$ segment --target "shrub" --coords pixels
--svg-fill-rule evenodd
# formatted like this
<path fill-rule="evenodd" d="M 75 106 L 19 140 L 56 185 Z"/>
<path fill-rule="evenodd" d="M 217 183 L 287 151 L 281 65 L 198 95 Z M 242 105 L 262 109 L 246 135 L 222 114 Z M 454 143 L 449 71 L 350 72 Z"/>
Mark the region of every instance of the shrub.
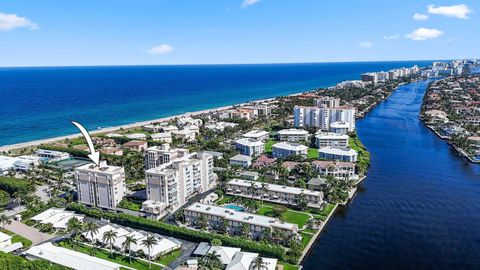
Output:
<path fill-rule="evenodd" d="M 187 228 L 165 223 L 158 221 L 121 213 L 108 212 L 97 209 L 92 209 L 76 203 L 72 203 L 67 208 L 72 211 L 87 215 L 87 216 L 99 219 L 107 219 L 114 223 L 133 228 L 140 229 L 191 241 L 196 242 L 209 242 L 215 239 L 219 239 L 225 246 L 233 246 L 241 248 L 247 251 L 260 253 L 262 256 L 271 257 L 282 259 L 285 257 L 285 249 L 279 245 L 272 245 L 264 244 L 239 237 L 228 236 L 215 233 L 191 230 Z"/>
<path fill-rule="evenodd" d="M 20 179 L 11 177 L 4 177 L 0 176 L 0 190 L 3 190 L 10 194 L 17 192 L 24 194 L 29 194 L 32 190 L 32 188 L 28 181 L 24 179 Z"/>

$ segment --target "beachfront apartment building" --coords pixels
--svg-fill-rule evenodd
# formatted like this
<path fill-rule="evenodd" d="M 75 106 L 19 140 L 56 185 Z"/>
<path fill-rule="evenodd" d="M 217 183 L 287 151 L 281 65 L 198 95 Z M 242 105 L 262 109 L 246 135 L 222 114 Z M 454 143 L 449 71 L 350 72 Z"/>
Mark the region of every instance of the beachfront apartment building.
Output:
<path fill-rule="evenodd" d="M 289 156 L 295 155 L 306 156 L 308 152 L 308 147 L 302 144 L 289 142 L 280 142 L 272 145 L 272 154 L 274 158 L 285 158 Z"/>
<path fill-rule="evenodd" d="M 263 153 L 265 149 L 265 143 L 259 140 L 257 140 L 250 138 L 242 138 L 235 141 L 235 148 L 240 151 L 241 155 L 251 156 L 255 157 Z"/>
<path fill-rule="evenodd" d="M 322 192 L 306 189 L 281 185 L 272 184 L 240 179 L 232 179 L 227 183 L 226 187 L 228 195 L 238 196 L 273 202 L 276 203 L 296 206 L 298 203 L 301 196 L 303 196 L 309 207 L 319 208 L 322 206 L 324 197 Z"/>
<path fill-rule="evenodd" d="M 205 216 L 209 227 L 213 228 L 217 228 L 224 219 L 228 222 L 228 231 L 233 235 L 240 235 L 241 233 L 243 224 L 249 225 L 251 237 L 255 239 L 259 237 L 265 229 L 270 229 L 272 232 L 277 231 L 281 231 L 288 235 L 297 234 L 298 230 L 298 225 L 281 221 L 278 219 L 269 217 L 235 210 L 229 208 L 197 203 L 195 203 L 184 209 L 184 214 L 187 224 L 193 225 L 197 224 L 201 216 Z"/>
<path fill-rule="evenodd" d="M 297 129 L 293 128 L 291 129 L 286 129 L 278 131 L 277 135 L 279 140 L 281 141 L 296 142 L 308 141 L 308 140 L 310 136 L 308 131 L 301 129 Z"/>
<path fill-rule="evenodd" d="M 126 191 L 124 167 L 122 167 L 107 165 L 106 162 L 101 162 L 99 167 L 91 163 L 76 168 L 75 172 L 78 200 L 80 203 L 96 207 L 115 210 L 117 205 L 118 205 L 124 196 Z"/>
<path fill-rule="evenodd" d="M 214 161 L 213 156 L 206 153 L 190 153 L 172 160 L 159 166 L 147 170 L 145 173 L 147 200 L 164 203 L 174 209 L 180 207 L 185 204 L 190 197 L 195 194 L 204 192 L 213 188 L 216 184 L 217 176 L 213 171 Z"/>
<path fill-rule="evenodd" d="M 172 136 L 170 132 L 163 132 L 159 133 L 155 133 L 151 135 L 152 140 L 164 143 L 172 143 Z"/>
<path fill-rule="evenodd" d="M 243 138 L 252 139 L 259 141 L 266 141 L 269 137 L 269 132 L 262 130 L 252 130 L 242 135 Z"/>
<path fill-rule="evenodd" d="M 186 127 L 185 129 L 173 131 L 171 133 L 176 137 L 186 142 L 194 142 L 198 133 L 198 129 L 191 129 Z"/>
<path fill-rule="evenodd" d="M 324 177 L 328 176 L 332 176 L 338 179 L 356 179 L 359 177 L 355 173 L 355 167 L 356 167 L 355 163 L 350 162 L 336 161 L 325 161 L 317 160 L 312 162 L 312 166 L 314 170 L 320 174 L 320 176 Z"/>
<path fill-rule="evenodd" d="M 47 159 L 49 161 L 57 161 L 64 160 L 70 158 L 70 154 L 64 152 L 49 150 L 41 149 L 39 149 L 35 151 L 35 155 L 39 157 Z"/>
<path fill-rule="evenodd" d="M 294 127 L 299 128 L 316 127 L 322 130 L 326 131 L 330 130 L 330 125 L 335 122 L 343 122 L 348 124 L 348 131 L 351 132 L 355 130 L 355 108 L 346 106 L 335 107 L 331 108 L 316 107 L 294 106 Z"/>
<path fill-rule="evenodd" d="M 356 150 L 348 148 L 340 149 L 341 148 L 325 147 L 324 148 L 320 148 L 318 151 L 320 159 L 324 159 L 341 161 L 350 162 L 357 162 L 358 156 L 358 154 Z"/>
<path fill-rule="evenodd" d="M 170 145 L 167 143 L 159 146 L 155 146 L 147 148 L 144 155 L 145 168 L 146 170 L 157 167 L 165 163 L 168 163 L 173 160 L 184 156 L 189 153 L 189 149 L 177 148 L 170 148 Z"/>
<path fill-rule="evenodd" d="M 329 147 L 340 148 L 347 148 L 349 144 L 349 136 L 345 134 L 331 133 L 326 133 L 320 132 L 315 135 L 315 143 L 318 149 L 319 148 Z"/>

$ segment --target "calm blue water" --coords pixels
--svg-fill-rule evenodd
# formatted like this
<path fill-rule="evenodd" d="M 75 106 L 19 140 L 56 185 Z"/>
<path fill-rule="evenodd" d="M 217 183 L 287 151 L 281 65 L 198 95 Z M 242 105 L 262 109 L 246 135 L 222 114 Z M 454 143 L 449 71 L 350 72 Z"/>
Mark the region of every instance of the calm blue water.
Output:
<path fill-rule="evenodd" d="M 243 212 L 245 210 L 244 207 L 236 205 L 230 204 L 231 205 L 227 205 L 223 207 L 227 208 L 237 211 Z"/>
<path fill-rule="evenodd" d="M 340 81 L 351 79 L 358 79 L 361 72 L 376 71 L 417 64 L 421 66 L 429 65 L 432 61 L 410 61 L 404 62 L 332 63 L 306 64 L 225 65 L 184 66 L 86 67 L 52 68 L 0 68 L 0 145 L 10 144 L 71 134 L 78 132 L 69 121 L 74 120 L 79 121 L 89 129 L 114 126 L 152 119 L 258 99 L 294 93 L 318 87 L 330 86 Z"/>
<path fill-rule="evenodd" d="M 438 138 L 417 119 L 426 83 L 421 82 L 399 88 L 388 100 L 377 107 L 363 119 L 357 122 L 359 136 L 372 154 L 372 164 L 366 180 L 361 186 L 358 194 L 349 206 L 335 215 L 305 261 L 303 269 L 480 269 L 480 166 L 469 163 L 444 142 Z"/>

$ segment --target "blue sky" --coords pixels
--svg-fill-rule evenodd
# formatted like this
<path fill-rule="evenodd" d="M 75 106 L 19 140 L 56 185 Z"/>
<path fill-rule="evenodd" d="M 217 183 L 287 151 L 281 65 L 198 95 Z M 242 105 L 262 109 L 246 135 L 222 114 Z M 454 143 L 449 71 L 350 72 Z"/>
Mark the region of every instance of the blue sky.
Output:
<path fill-rule="evenodd" d="M 479 0 L 465 1 L 408 0 L 404 1 L 348 0 L 322 1 L 318 0 L 79 0 L 1 0 L 0 5 L 0 66 L 121 65 L 251 63 L 414 60 L 424 59 L 480 58 L 479 48 L 480 40 L 480 4 Z"/>

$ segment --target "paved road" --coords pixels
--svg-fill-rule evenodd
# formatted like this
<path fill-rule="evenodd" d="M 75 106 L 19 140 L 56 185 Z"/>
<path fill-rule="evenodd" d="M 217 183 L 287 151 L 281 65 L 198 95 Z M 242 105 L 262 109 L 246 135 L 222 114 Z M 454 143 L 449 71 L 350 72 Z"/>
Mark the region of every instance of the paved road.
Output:
<path fill-rule="evenodd" d="M 37 229 L 32 227 L 30 227 L 20 222 L 13 220 L 12 220 L 11 224 L 6 225 L 6 229 L 24 237 L 32 241 L 33 245 L 37 245 L 38 244 L 46 241 L 54 237 L 52 236 L 41 232 Z"/>

